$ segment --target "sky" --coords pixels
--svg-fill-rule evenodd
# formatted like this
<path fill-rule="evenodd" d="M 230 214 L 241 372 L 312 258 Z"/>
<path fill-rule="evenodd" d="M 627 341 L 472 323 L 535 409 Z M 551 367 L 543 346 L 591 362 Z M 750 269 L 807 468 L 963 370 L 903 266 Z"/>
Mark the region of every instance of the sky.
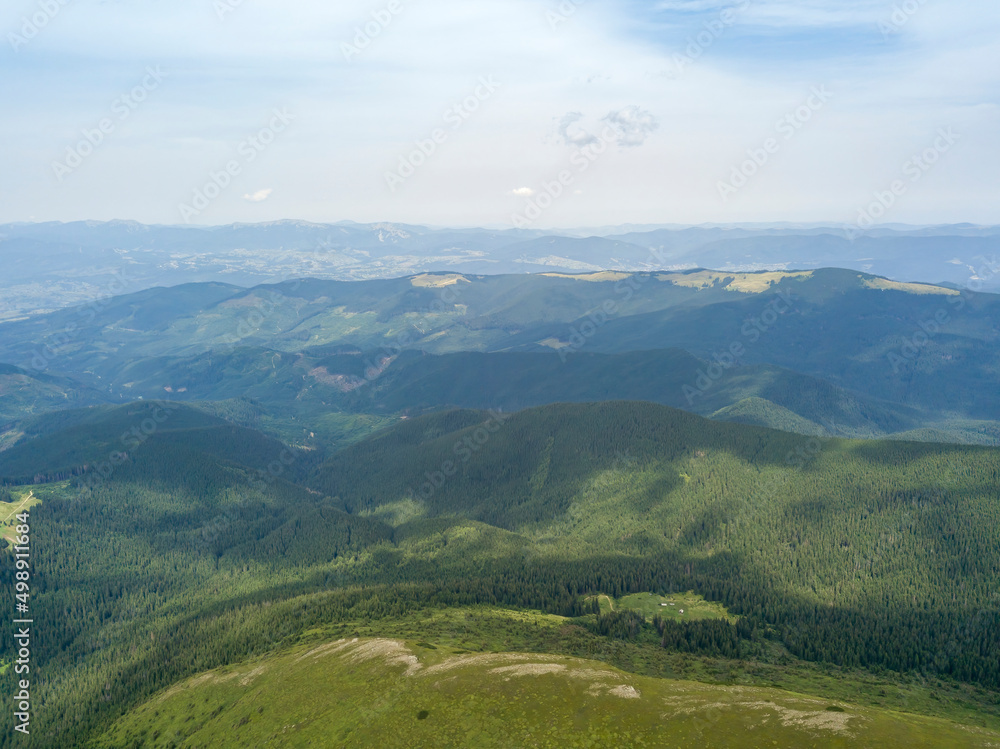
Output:
<path fill-rule="evenodd" d="M 863 227 L 875 223 L 1000 223 L 1000 5 L 994 0 L 657 0 L 376 0 L 372 2 L 283 0 L 7 0 L 0 10 L 0 222 L 128 219 L 157 224 L 218 224 L 286 219 L 549 228 L 636 223 L 832 222 Z"/>

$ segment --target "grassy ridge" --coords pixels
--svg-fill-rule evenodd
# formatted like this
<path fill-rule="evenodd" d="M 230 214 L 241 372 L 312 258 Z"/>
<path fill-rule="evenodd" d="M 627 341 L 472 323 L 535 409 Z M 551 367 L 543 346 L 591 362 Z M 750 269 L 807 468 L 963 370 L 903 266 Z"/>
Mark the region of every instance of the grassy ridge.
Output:
<path fill-rule="evenodd" d="M 520 653 L 473 654 L 424 642 L 350 637 L 200 675 L 170 689 L 129 714 L 97 743 L 104 747 L 187 745 L 220 747 L 320 745 L 350 747 L 543 747 L 547 746 L 716 747 L 826 747 L 962 749 L 995 746 L 1000 734 L 932 719 L 825 701 L 765 688 L 710 686 L 693 682 L 659 680 L 621 672 L 602 663 L 567 657 Z"/>

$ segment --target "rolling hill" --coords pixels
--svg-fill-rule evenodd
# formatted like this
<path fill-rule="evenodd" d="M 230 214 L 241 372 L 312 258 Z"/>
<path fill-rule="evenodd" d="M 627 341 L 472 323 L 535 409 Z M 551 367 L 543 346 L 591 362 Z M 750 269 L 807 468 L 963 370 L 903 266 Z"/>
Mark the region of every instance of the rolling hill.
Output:
<path fill-rule="evenodd" d="M 272 438 L 184 404 L 139 401 L 125 406 L 109 406 L 52 413 L 22 422 L 18 441 L 0 453 L 0 481 L 9 484 L 47 483 L 85 475 L 99 482 L 122 466 L 132 462 L 138 452 L 179 452 L 187 454 L 175 456 L 182 465 L 193 459 L 211 458 L 266 472 L 268 466 L 276 462 L 286 471 L 286 465 L 300 464 L 305 457 Z"/>
<path fill-rule="evenodd" d="M 452 410 L 404 420 L 335 454 L 319 467 L 270 439 L 185 406 L 151 403 L 59 413 L 35 427 L 32 437 L 1 454 L 6 472 L 37 473 L 41 467 L 74 466 L 119 445 L 122 435 L 160 408 L 178 411 L 101 481 L 91 481 L 92 471 L 32 487 L 42 501 L 31 509 L 33 544 L 48 551 L 37 563 L 33 614 L 49 623 L 34 653 L 39 670 L 60 677 L 38 685 L 39 735 L 66 748 L 95 741 L 131 710 L 180 680 L 298 646 L 352 636 L 392 637 L 482 652 L 529 652 L 597 659 L 633 673 L 724 684 L 735 672 L 746 686 L 790 685 L 816 699 L 866 703 L 863 674 L 878 673 L 884 684 L 880 705 L 905 712 L 1000 727 L 988 697 L 1000 682 L 1000 658 L 992 634 L 1000 620 L 993 583 L 1000 568 L 996 497 L 1000 451 L 976 447 L 817 439 L 739 424 L 717 422 L 651 403 L 545 405 L 509 415 Z M 626 597 L 643 592 L 693 592 L 729 612 L 727 619 L 658 622 L 625 610 L 598 611 L 594 595 Z M 176 730 L 171 712 L 138 711 L 125 721 L 121 741 L 136 730 Z M 245 717 L 214 721 L 232 705 L 220 691 L 217 704 L 183 729 L 216 731 Z M 546 629 L 531 622 L 531 610 L 562 619 Z M 905 718 L 920 736 L 932 725 Z M 678 688 L 648 685 L 647 693 Z"/>
<path fill-rule="evenodd" d="M 214 283 L 153 290 L 107 300 L 97 309 L 71 309 L 0 326 L 0 359 L 29 362 L 83 382 L 119 403 L 140 397 L 215 400 L 249 397 L 311 409 L 344 406 L 355 412 L 436 408 L 448 405 L 514 407 L 564 400 L 642 398 L 693 409 L 704 414 L 722 413 L 747 398 L 764 398 L 778 408 L 757 408 L 756 422 L 782 427 L 802 422 L 786 418 L 783 408 L 814 424 L 836 423 L 851 437 L 902 433 L 959 440 L 989 440 L 990 430 L 974 423 L 1000 419 L 1000 397 L 994 389 L 1000 297 L 936 286 L 898 283 L 849 270 L 771 273 L 680 272 L 676 273 L 490 276 L 435 274 L 360 283 L 303 280 L 245 290 Z M 548 354 L 558 357 L 564 389 L 539 382 L 557 370 L 551 358 L 395 360 L 410 350 L 442 354 Z M 612 369 L 628 360 L 596 360 L 582 355 L 599 353 L 647 356 L 650 360 L 621 376 Z M 643 369 L 667 350 L 663 380 Z M 700 366 L 669 349 L 685 350 L 705 363 Z M 384 377 L 391 386 L 367 381 Z"/>
<path fill-rule="evenodd" d="M 879 335 L 910 336 L 942 308 L 955 311 L 953 336 L 983 338 L 998 304 L 997 297 L 933 286 L 895 283 L 849 271 L 824 270 L 782 273 L 722 273 L 718 272 L 549 274 L 509 276 L 466 276 L 459 274 L 426 274 L 400 279 L 354 283 L 302 280 L 244 290 L 221 284 L 199 284 L 145 291 L 102 302 L 97 309 L 72 308 L 1 326 L 0 360 L 31 362 L 45 342 L 70 328 L 69 340 L 42 354 L 43 363 L 56 371 L 81 370 L 101 375 L 100 365 L 153 356 L 187 354 L 244 344 L 291 352 L 328 345 L 353 345 L 365 349 L 419 349 L 439 353 L 463 350 L 498 350 L 526 344 L 606 351 L 604 339 L 614 333 L 616 350 L 644 350 L 669 347 L 671 338 L 688 335 L 681 347 L 699 353 L 716 341 L 752 343 L 756 361 L 764 347 L 755 345 L 774 336 L 742 334 L 743 327 L 783 299 L 789 315 L 778 315 L 802 336 L 805 323 L 836 319 L 840 328 L 856 328 L 860 321 L 878 324 L 859 340 L 832 339 L 852 355 Z M 666 330 L 671 314 L 709 327 Z M 579 330 L 589 318 L 593 329 Z M 574 330 L 583 342 L 573 342 Z"/>
<path fill-rule="evenodd" d="M 107 402 L 108 398 L 104 394 L 65 377 L 49 375 L 31 370 L 0 363 L 0 429 L 6 424 L 25 417 L 65 408 L 71 408 Z"/>
<path fill-rule="evenodd" d="M 344 401 L 351 410 L 396 413 L 444 406 L 511 411 L 558 402 L 590 402 L 620 400 L 641 400 L 728 419 L 728 408 L 752 397 L 773 403 L 772 413 L 762 409 L 758 424 L 794 431 L 816 432 L 846 436 L 882 436 L 929 423 L 934 418 L 915 409 L 880 403 L 829 385 L 826 381 L 768 365 L 751 365 L 717 368 L 714 361 L 701 360 L 677 348 L 609 355 L 580 352 L 561 357 L 550 354 L 520 352 L 429 354 L 405 353 L 381 374 L 349 393 Z M 799 417 L 799 422 L 785 418 L 781 411 L 791 411 Z"/>
<path fill-rule="evenodd" d="M 997 356 L 999 297 L 938 287 L 896 284 L 850 271 L 824 270 L 802 276 L 776 278 L 767 295 L 739 295 L 727 303 L 694 306 L 683 305 L 659 311 L 610 319 L 589 331 L 585 345 L 588 351 L 613 353 L 669 347 L 682 348 L 704 359 L 724 355 L 735 345 L 740 345 L 744 362 L 770 364 L 828 380 L 832 384 L 884 401 L 965 415 L 973 419 L 994 419 L 1000 410 L 994 386 Z M 573 331 L 581 329 L 583 321 L 567 328 L 548 326 L 514 336 L 504 347 L 534 349 L 540 346 L 572 346 Z M 713 285 L 724 280 L 726 274 L 712 273 L 703 280 Z"/>
<path fill-rule="evenodd" d="M 861 725 L 915 745 L 954 742 L 1000 729 L 997 576 L 1000 572 L 1000 449 L 939 441 L 996 442 L 997 297 L 837 269 L 752 273 L 695 271 L 491 276 L 442 272 L 357 283 L 306 279 L 246 289 L 218 283 L 151 289 L 0 326 L 0 358 L 28 365 L 0 369 L 0 414 L 11 414 L 0 435 L 0 504 L 7 514 L 29 501 L 33 542 L 32 614 L 48 624 L 36 643 L 38 740 L 53 746 L 193 743 L 271 735 L 294 722 L 308 739 L 324 720 L 345 743 L 367 735 L 346 717 L 354 707 L 290 695 L 302 721 L 277 724 L 271 712 L 241 713 L 253 696 L 224 680 L 231 673 L 273 691 L 272 668 L 303 682 L 350 679 L 339 665 L 303 673 L 288 659 L 343 638 L 397 653 L 428 671 L 445 658 L 525 656 L 544 679 L 500 683 L 492 672 L 456 665 L 456 689 L 492 692 L 536 683 L 583 706 L 588 689 L 597 713 L 624 700 L 595 686 L 620 677 L 647 699 L 674 700 L 690 689 L 727 704 L 723 733 L 762 714 L 731 690 L 738 686 L 769 705 L 761 741 L 859 741 Z M 382 673 L 364 679 L 397 735 L 419 737 L 454 706 L 444 697 L 432 710 L 397 698 L 407 678 L 377 659 L 352 664 Z M 550 705 L 548 713 L 582 743 L 593 740 L 594 723 Z M 0 635 L 0 689 L 12 687 L 10 632 Z M 669 718 L 683 742 L 697 739 L 684 712 Z M 661 615 L 649 607 L 668 596 L 691 602 Z M 13 607 L 13 572 L 7 568 L 0 606 Z M 856 731 L 827 735 L 818 719 Z M 603 674 L 589 683 L 572 675 L 589 668 Z M 808 712 L 809 727 L 779 719 Z M 653 724 L 635 736 L 661 739 Z M 11 731 L 0 729 L 0 747 L 11 745 Z M 889 434 L 908 441 L 860 441 Z"/>
<path fill-rule="evenodd" d="M 589 660 L 527 653 L 470 654 L 457 649 L 385 639 L 343 639 L 207 673 L 177 685 L 125 717 L 100 740 L 106 747 L 164 746 L 172 741 L 194 746 L 230 747 L 265 746 L 274 743 L 352 747 L 518 747 L 552 745 L 571 747 L 619 746 L 640 747 L 818 747 L 853 746 L 862 749 L 967 749 L 996 746 L 1000 733 L 970 726 L 814 698 L 766 688 L 717 686 L 637 676 Z"/>

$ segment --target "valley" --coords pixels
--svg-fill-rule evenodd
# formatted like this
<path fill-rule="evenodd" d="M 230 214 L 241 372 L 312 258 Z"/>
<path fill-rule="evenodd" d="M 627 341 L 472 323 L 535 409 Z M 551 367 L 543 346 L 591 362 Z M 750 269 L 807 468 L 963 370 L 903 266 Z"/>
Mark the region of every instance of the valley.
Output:
<path fill-rule="evenodd" d="M 24 0 L 7 13 L 0 223 L 0 749 L 1000 749 L 1000 66 L 1000 4 L 992 2 L 730 0 L 429 2 L 84 2 Z"/>
<path fill-rule="evenodd" d="M 552 727 L 577 743 L 759 740 L 762 746 L 989 746 L 1000 729 L 1000 603 L 993 584 L 1000 572 L 1000 447 L 992 418 L 993 295 L 977 294 L 949 333 L 930 340 L 903 394 L 886 355 L 896 337 L 955 296 L 942 287 L 901 288 L 854 272 L 481 277 L 437 274 L 357 284 L 311 281 L 247 290 L 209 283 L 115 298 L 49 358 L 44 372 L 15 365 L 5 370 L 0 460 L 1 507 L 29 501 L 36 559 L 32 613 L 45 624 L 36 643 L 38 728 L 43 744 L 65 746 L 217 746 L 334 740 L 349 745 L 428 741 L 501 743 L 539 734 L 539 717 L 517 703 L 544 705 Z M 0 326 L 0 353 L 21 361 L 44 325 L 61 331 L 80 313 L 71 310 Z M 383 706 L 385 734 L 369 734 L 351 692 Z M 797 364 L 782 346 L 807 347 L 809 325 L 841 324 Z M 730 362 L 710 352 L 728 338 L 744 347 Z M 333 701 L 306 699 L 303 688 L 329 682 Z M 778 292 L 799 300 L 783 314 L 770 304 Z M 973 348 L 960 377 L 946 362 Z M 580 347 L 570 341 L 589 319 L 595 329 Z M 445 682 L 423 677 L 449 662 Z M 926 396 L 947 379 L 948 399 Z M 697 319 L 698 341 L 678 336 Z"/>

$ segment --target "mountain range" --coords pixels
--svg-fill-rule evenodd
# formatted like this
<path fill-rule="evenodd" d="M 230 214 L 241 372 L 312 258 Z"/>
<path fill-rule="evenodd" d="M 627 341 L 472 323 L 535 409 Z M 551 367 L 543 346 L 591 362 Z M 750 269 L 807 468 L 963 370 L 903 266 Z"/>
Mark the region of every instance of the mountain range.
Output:
<path fill-rule="evenodd" d="M 966 224 L 924 227 L 885 224 L 860 234 L 838 225 L 624 226 L 569 230 L 440 228 L 388 223 L 360 224 L 349 222 L 326 224 L 292 221 L 207 227 L 145 225 L 130 221 L 88 222 L 0 225 L 0 254 L 5 258 L 5 273 L 0 282 L 0 321 L 160 286 L 199 282 L 226 282 L 248 287 L 304 276 L 346 281 L 390 278 L 443 270 L 475 274 L 534 273 L 550 270 L 565 272 L 708 268 L 730 271 L 848 268 L 903 281 L 942 283 L 974 290 L 1000 291 L 999 228 Z"/>
<path fill-rule="evenodd" d="M 403 414 L 450 406 L 515 409 L 560 401 L 641 399 L 725 418 L 808 433 L 866 437 L 890 435 L 990 444 L 997 441 L 1000 397 L 992 385 L 998 365 L 1000 296 L 941 286 L 901 283 L 854 271 L 825 269 L 816 271 L 729 273 L 707 271 L 479 276 L 444 273 L 362 282 L 304 279 L 246 289 L 216 282 L 150 290 L 3 324 L 0 359 L 11 363 L 0 381 L 23 402 L 41 402 L 51 407 L 124 402 L 140 398 L 216 401 L 255 398 L 275 415 L 308 419 L 324 410 L 357 414 Z"/>
<path fill-rule="evenodd" d="M 444 735 L 453 746 L 473 743 L 505 726 L 510 736 L 542 736 L 550 728 L 575 745 L 658 743 L 657 705 L 667 701 L 675 740 L 739 746 L 748 734 L 766 746 L 987 747 L 1000 743 L 1000 604 L 994 586 L 1000 570 L 1000 397 L 997 390 L 1000 295 L 963 286 L 896 280 L 849 267 L 746 271 L 696 268 L 487 274 L 450 269 L 368 280 L 301 278 L 251 285 L 213 279 L 137 290 L 0 324 L 0 555 L 31 530 L 30 610 L 39 634 L 32 642 L 35 743 L 63 747 L 406 743 Z M 11 630 L 0 632 L 0 689 L 15 689 L 15 642 Z M 575 237 L 581 253 L 621 251 L 625 240 Z M 18 603 L 14 564 L 3 565 L 0 608 Z M 548 238 L 522 236 L 520 253 L 544 252 Z M 16 745 L 9 712 L 1 718 L 0 747 Z"/>

